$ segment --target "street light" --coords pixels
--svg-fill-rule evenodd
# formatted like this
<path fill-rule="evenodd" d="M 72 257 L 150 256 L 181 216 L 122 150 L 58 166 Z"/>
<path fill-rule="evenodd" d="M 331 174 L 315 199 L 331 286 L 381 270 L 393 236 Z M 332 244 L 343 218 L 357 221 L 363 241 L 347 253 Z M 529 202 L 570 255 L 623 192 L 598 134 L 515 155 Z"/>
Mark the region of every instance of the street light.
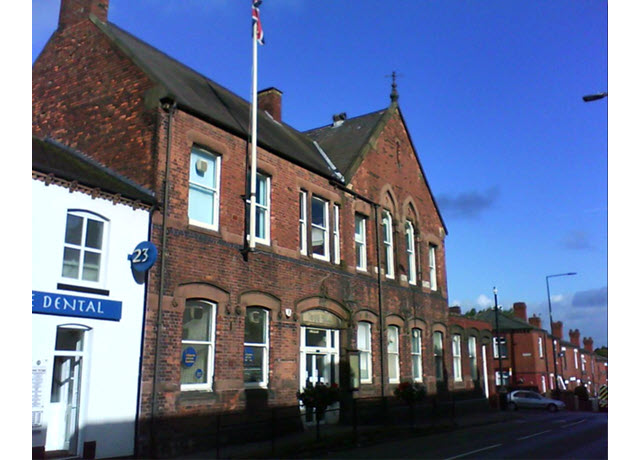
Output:
<path fill-rule="evenodd" d="M 558 387 L 557 362 L 557 357 L 555 345 L 555 341 L 553 338 L 553 324 L 551 304 L 550 296 L 549 283 L 549 278 L 555 277 L 568 276 L 572 276 L 578 274 L 574 272 L 570 272 L 568 273 L 558 274 L 546 276 L 546 283 L 548 299 L 549 314 L 550 318 L 550 323 L 552 339 L 552 344 L 554 371 L 554 390 L 557 395 Z"/>
<path fill-rule="evenodd" d="M 590 95 L 586 95 L 582 97 L 584 102 L 589 102 L 602 99 L 608 96 L 608 92 L 603 92 L 601 93 L 594 94 Z"/>
<path fill-rule="evenodd" d="M 501 351 L 501 344 L 499 324 L 498 306 L 497 293 L 498 291 L 496 287 L 493 288 L 494 298 L 494 308 L 496 328 L 496 346 L 498 354 L 499 366 L 499 371 L 500 385 L 498 388 L 497 405 L 499 411 L 501 407 L 500 389 L 502 388 L 503 379 Z"/>

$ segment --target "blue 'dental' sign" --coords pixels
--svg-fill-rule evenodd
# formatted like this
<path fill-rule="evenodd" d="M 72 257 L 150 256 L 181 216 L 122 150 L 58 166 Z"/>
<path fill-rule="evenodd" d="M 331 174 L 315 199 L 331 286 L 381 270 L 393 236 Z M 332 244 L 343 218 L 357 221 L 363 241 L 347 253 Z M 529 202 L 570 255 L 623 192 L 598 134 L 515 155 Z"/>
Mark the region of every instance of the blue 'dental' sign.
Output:
<path fill-rule="evenodd" d="M 188 347 L 183 351 L 182 356 L 182 362 L 184 366 L 188 368 L 194 365 L 196 361 L 197 355 L 197 354 L 196 350 L 192 347 Z"/>
<path fill-rule="evenodd" d="M 133 269 L 138 272 L 144 272 L 150 269 L 156 261 L 158 253 L 155 246 L 152 242 L 146 241 L 138 244 L 132 254 L 128 255 L 128 260 L 130 260 Z"/>
<path fill-rule="evenodd" d="M 91 318 L 96 319 L 118 321 L 121 319 L 122 309 L 122 302 L 118 301 L 51 293 L 36 291 L 32 291 L 32 313 L 40 313 L 67 316 Z"/>

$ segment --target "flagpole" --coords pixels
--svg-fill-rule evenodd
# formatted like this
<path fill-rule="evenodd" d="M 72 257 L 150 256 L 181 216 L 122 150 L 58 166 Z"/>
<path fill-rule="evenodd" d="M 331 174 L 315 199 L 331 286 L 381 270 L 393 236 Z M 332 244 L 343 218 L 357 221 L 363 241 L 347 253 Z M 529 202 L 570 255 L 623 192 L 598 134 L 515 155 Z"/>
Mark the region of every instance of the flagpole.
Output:
<path fill-rule="evenodd" d="M 257 70 L 257 30 L 258 24 L 254 22 L 253 27 L 253 38 L 252 36 L 253 54 L 252 81 L 252 108 L 251 113 L 252 117 L 251 146 L 251 161 L 250 184 L 250 204 L 249 235 L 249 250 L 255 250 L 256 222 L 256 199 L 257 165 Z"/>

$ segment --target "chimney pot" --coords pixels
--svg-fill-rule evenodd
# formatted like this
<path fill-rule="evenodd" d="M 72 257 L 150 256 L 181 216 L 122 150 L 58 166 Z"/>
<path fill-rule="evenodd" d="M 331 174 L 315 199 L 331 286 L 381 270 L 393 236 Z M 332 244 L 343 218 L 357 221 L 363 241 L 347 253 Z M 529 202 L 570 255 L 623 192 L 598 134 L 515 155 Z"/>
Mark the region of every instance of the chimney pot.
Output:
<path fill-rule="evenodd" d="M 552 323 L 552 335 L 560 340 L 564 339 L 563 338 L 563 324 L 561 321 L 557 321 Z"/>

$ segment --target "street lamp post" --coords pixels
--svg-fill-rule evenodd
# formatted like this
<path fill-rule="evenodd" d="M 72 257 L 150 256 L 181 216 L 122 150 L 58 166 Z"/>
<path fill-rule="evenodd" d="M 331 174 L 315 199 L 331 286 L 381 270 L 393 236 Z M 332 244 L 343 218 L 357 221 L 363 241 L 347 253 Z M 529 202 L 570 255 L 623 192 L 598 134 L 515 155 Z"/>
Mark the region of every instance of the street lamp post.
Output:
<path fill-rule="evenodd" d="M 498 354 L 499 366 L 499 373 L 500 385 L 496 387 L 498 391 L 497 398 L 498 404 L 497 402 L 498 410 L 501 410 L 501 405 L 500 390 L 502 387 L 503 379 L 501 351 L 501 342 L 499 324 L 498 306 L 497 293 L 498 291 L 496 287 L 493 288 L 494 298 L 494 308 L 496 328 L 496 346 Z"/>
<path fill-rule="evenodd" d="M 550 323 L 552 339 L 552 346 L 554 370 L 554 393 L 557 394 L 558 390 L 557 360 L 557 354 L 555 345 L 555 341 L 553 338 L 553 324 L 551 302 L 550 297 L 549 282 L 549 278 L 555 277 L 568 276 L 576 275 L 578 273 L 572 272 L 568 273 L 550 275 L 546 276 L 546 284 L 548 299 L 549 314 L 550 318 Z"/>
<path fill-rule="evenodd" d="M 586 95 L 582 98 L 584 102 L 589 102 L 602 99 L 608 96 L 608 92 L 601 92 L 603 93 L 599 93 L 590 95 Z"/>

